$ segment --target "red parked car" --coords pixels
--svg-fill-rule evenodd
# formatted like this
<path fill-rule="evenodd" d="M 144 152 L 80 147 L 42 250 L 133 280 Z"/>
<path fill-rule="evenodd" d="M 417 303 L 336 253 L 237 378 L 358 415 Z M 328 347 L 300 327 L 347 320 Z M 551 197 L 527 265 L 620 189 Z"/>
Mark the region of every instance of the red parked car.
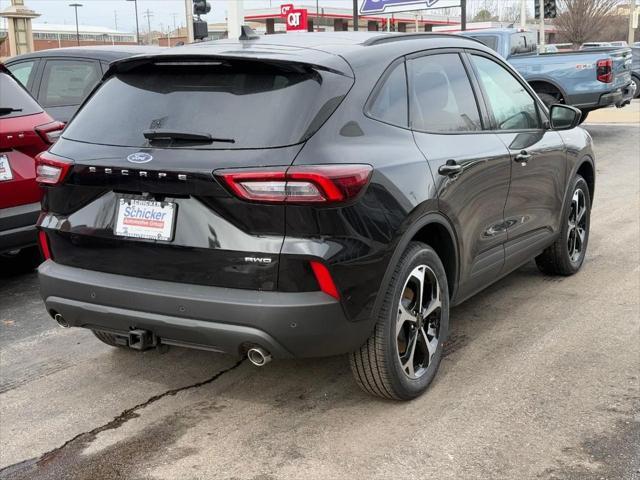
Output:
<path fill-rule="evenodd" d="M 36 169 L 34 157 L 54 143 L 64 127 L 63 123 L 54 121 L 31 96 L 28 92 L 10 73 L 3 64 L 0 64 L 0 258 L 3 263 L 14 264 L 21 269 L 33 268 L 38 264 L 40 257 L 37 247 L 37 233 L 35 225 L 39 215 L 42 192 L 36 181 Z"/>

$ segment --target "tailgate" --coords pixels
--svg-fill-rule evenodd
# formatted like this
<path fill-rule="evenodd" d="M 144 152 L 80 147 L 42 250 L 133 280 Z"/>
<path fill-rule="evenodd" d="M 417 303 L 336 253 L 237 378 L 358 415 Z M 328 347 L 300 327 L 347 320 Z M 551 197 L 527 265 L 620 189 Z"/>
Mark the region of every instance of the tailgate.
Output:
<path fill-rule="evenodd" d="M 139 151 L 130 148 L 97 146 L 62 140 L 53 148 L 55 153 L 76 159 L 75 165 L 62 186 L 47 187 L 43 205 L 45 212 L 38 224 L 47 231 L 54 260 L 63 265 L 129 276 L 204 285 L 262 290 L 276 289 L 279 258 L 285 230 L 285 211 L 283 205 L 257 205 L 237 199 L 215 180 L 212 171 L 217 168 L 253 165 L 290 165 L 301 146 L 258 150 L 196 151 L 190 150 L 148 149 L 144 152 L 153 159 L 147 163 L 135 164 L 126 159 Z M 156 229 L 154 224 L 156 220 L 165 222 Z"/>
<path fill-rule="evenodd" d="M 610 52 L 611 57 L 613 61 L 613 67 L 614 77 L 613 86 L 616 88 L 623 88 L 631 82 L 631 74 L 633 57 L 632 56 L 632 50 L 629 48 L 623 48 L 621 49 Z"/>

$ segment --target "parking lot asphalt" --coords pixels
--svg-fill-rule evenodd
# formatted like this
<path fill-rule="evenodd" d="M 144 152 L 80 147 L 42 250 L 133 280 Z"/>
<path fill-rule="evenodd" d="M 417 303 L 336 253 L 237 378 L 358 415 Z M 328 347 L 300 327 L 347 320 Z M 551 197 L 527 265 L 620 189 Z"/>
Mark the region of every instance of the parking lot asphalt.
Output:
<path fill-rule="evenodd" d="M 0 277 L 0 479 L 331 479 L 335 478 L 540 479 L 640 479 L 640 126 L 587 126 L 595 141 L 597 156 L 597 183 L 588 253 L 582 271 L 572 277 L 544 277 L 531 262 L 452 311 L 450 340 L 438 376 L 426 394 L 412 402 L 400 403 L 373 398 L 360 391 L 352 379 L 346 358 L 274 361 L 261 370 L 227 356 L 176 348 L 141 353 L 106 347 L 84 329 L 60 329 L 46 314 L 37 292 L 36 274 Z"/>

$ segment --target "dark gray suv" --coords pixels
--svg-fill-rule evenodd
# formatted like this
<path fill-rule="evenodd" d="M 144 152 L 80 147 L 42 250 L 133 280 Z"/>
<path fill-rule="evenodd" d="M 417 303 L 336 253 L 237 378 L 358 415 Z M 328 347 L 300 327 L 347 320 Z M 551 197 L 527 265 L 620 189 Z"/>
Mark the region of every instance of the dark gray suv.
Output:
<path fill-rule="evenodd" d="M 491 50 L 473 39 L 433 34 L 342 33 L 292 34 L 199 44 L 116 61 L 51 150 L 39 157 L 38 176 L 46 190 L 40 222 L 42 248 L 49 259 L 40 267 L 41 290 L 48 312 L 62 325 L 89 328 L 106 344 L 143 349 L 164 345 L 177 345 L 247 356 L 256 366 L 278 358 L 348 354 L 356 380 L 367 392 L 389 398 L 411 399 L 425 390 L 437 372 L 449 326 L 449 309 L 534 258 L 545 274 L 571 275 L 580 269 L 587 247 L 595 174 L 590 135 L 579 127 L 580 111 L 560 104 L 548 111 L 525 81 Z"/>

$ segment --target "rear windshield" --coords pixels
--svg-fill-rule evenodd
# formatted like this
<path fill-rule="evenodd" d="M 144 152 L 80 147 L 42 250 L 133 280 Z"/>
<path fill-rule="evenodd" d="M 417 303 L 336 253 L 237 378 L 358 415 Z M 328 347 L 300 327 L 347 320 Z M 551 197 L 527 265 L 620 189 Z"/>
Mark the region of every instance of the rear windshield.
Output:
<path fill-rule="evenodd" d="M 536 42 L 535 35 L 529 32 L 519 32 L 511 35 L 511 44 L 510 55 L 516 55 L 530 53 L 536 51 L 537 46 Z"/>
<path fill-rule="evenodd" d="M 39 104 L 28 94 L 20 84 L 6 73 L 0 72 L 0 119 L 9 118 L 40 113 L 43 111 Z"/>
<path fill-rule="evenodd" d="M 479 41 L 488 47 L 497 52 L 498 50 L 498 42 L 499 38 L 496 36 L 481 35 L 479 36 L 472 36 L 470 37 Z"/>
<path fill-rule="evenodd" d="M 147 65 L 110 77 L 89 100 L 66 128 L 64 138 L 90 143 L 136 147 L 225 149 L 234 148 L 264 148 L 295 144 L 305 140 L 315 132 L 334 111 L 352 84 L 352 80 L 339 74 L 298 66 L 277 66 L 253 61 L 191 63 Z M 147 130 L 158 130 L 205 133 L 225 142 L 193 143 L 178 140 L 161 143 L 157 140 L 147 140 L 143 134 Z"/>

